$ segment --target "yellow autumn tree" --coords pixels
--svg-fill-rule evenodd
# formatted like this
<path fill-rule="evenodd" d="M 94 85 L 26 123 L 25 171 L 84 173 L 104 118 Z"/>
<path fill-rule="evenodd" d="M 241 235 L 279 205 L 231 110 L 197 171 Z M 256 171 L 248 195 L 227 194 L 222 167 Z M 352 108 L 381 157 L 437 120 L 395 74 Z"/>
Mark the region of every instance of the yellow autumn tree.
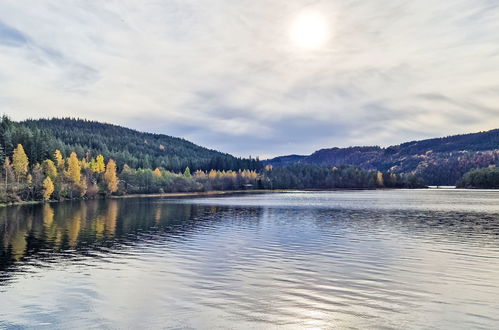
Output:
<path fill-rule="evenodd" d="M 81 168 L 84 169 L 88 169 L 90 167 L 90 163 L 85 159 L 87 158 L 82 158 L 80 162 Z"/>
<path fill-rule="evenodd" d="M 106 168 L 105 167 L 104 158 L 102 155 L 98 155 L 96 158 L 95 170 L 93 172 L 97 173 L 101 173 L 105 172 Z"/>
<path fill-rule="evenodd" d="M 48 176 L 44 179 L 43 184 L 43 196 L 44 200 L 49 200 L 53 193 L 55 188 L 54 189 L 54 185 L 50 177 Z"/>
<path fill-rule="evenodd" d="M 217 171 L 212 169 L 212 171 L 211 169 L 208 175 L 209 179 L 212 180 L 216 179 L 218 175 L 219 175 Z"/>
<path fill-rule="evenodd" d="M 45 160 L 42 165 L 45 175 L 51 178 L 52 182 L 57 176 L 57 169 L 53 161 L 49 159 L 47 160 Z"/>
<path fill-rule="evenodd" d="M 118 189 L 118 184 L 119 180 L 117 176 L 116 164 L 114 160 L 110 159 L 107 165 L 106 170 L 104 174 L 104 178 L 106 185 L 108 193 L 111 194 L 117 191 Z"/>
<path fill-rule="evenodd" d="M 157 168 L 153 171 L 153 175 L 156 177 L 160 178 L 162 175 L 161 170 L 158 168 Z"/>
<path fill-rule="evenodd" d="M 73 183 L 75 183 L 79 184 L 81 179 L 81 169 L 79 161 L 77 156 L 75 152 L 72 152 L 68 161 L 68 175 L 70 179 Z"/>
<path fill-rule="evenodd" d="M 26 175 L 28 171 L 29 161 L 27 156 L 22 145 L 18 144 L 17 148 L 14 149 L 13 158 L 13 168 L 16 175 L 18 182 L 20 178 L 24 178 Z"/>
<path fill-rule="evenodd" d="M 97 169 L 97 167 L 96 162 L 94 158 L 91 158 L 89 164 L 89 169 L 93 172 L 95 173 Z"/>
<path fill-rule="evenodd" d="M 54 158 L 56 162 L 57 167 L 61 169 L 63 169 L 65 165 L 65 161 L 60 150 L 56 150 L 54 154 Z"/>
<path fill-rule="evenodd" d="M 384 186 L 383 173 L 378 171 L 377 174 L 376 178 L 377 184 L 379 187 L 383 187 Z"/>

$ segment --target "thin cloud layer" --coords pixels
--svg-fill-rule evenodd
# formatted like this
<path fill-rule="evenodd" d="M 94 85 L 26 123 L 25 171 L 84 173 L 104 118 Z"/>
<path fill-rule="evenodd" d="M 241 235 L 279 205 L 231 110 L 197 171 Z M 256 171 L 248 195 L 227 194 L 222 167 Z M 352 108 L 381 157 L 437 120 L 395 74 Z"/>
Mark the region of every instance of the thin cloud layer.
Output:
<path fill-rule="evenodd" d="M 403 1 L 395 0 L 371 1 L 319 1 L 249 0 L 108 1 L 8 0 L 0 2 L 0 111 L 18 119 L 54 116 L 71 116 L 111 122 L 139 129 L 184 137 L 202 145 L 239 155 L 269 156 L 293 153 L 308 153 L 323 147 L 358 145 L 389 145 L 412 139 L 499 128 L 499 5 L 498 1 L 482 0 Z M 321 13 L 328 22 L 330 38 L 324 46 L 313 50 L 300 48 L 290 40 L 289 34 L 294 18 L 309 10 Z"/>

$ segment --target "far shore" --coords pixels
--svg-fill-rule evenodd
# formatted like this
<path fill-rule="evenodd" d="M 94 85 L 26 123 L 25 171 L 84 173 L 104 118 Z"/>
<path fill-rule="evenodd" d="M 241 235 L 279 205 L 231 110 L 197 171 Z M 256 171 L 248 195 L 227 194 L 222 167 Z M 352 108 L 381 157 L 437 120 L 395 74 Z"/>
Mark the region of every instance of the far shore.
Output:
<path fill-rule="evenodd" d="M 223 195 L 242 194 L 247 194 L 270 193 L 276 193 L 293 192 L 298 190 L 221 190 L 219 191 L 191 192 L 160 193 L 146 194 L 136 194 L 118 195 L 107 197 L 112 199 L 135 198 L 155 198 L 162 197 L 167 198 L 186 197 L 219 196 Z"/>
<path fill-rule="evenodd" d="M 270 193 L 274 193 L 295 192 L 299 190 L 225 190 L 223 191 L 190 192 L 161 193 L 143 194 L 137 194 L 117 195 L 102 197 L 94 198 L 97 199 L 116 199 L 139 198 L 167 198 L 190 197 L 217 196 L 239 194 L 249 194 Z M 63 199 L 65 200 L 33 201 L 23 201 L 8 203 L 0 203 L 0 207 L 15 206 L 48 203 L 55 203 L 75 201 L 82 201 L 93 200 L 91 199 Z"/>
<path fill-rule="evenodd" d="M 398 188 L 378 188 L 374 189 L 364 188 L 340 188 L 336 189 L 286 189 L 264 190 L 259 190 L 255 189 L 251 190 L 222 190 L 199 192 L 182 192 L 162 193 L 140 194 L 115 195 L 111 196 L 96 198 L 97 199 L 117 199 L 140 198 L 172 198 L 193 197 L 222 196 L 248 194 L 277 193 L 310 192 L 331 191 L 365 190 L 395 190 Z M 54 203 L 74 201 L 80 201 L 91 200 L 89 199 L 66 199 L 64 200 L 36 201 L 24 201 L 9 203 L 0 203 L 0 207 L 15 206 L 48 203 Z"/>

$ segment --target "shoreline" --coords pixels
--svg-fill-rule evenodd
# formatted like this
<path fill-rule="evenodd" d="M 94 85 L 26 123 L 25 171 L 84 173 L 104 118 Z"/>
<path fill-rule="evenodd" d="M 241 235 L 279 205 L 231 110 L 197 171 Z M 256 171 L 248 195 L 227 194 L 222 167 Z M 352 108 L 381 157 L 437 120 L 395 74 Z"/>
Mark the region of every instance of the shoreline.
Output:
<path fill-rule="evenodd" d="M 299 190 L 220 190 L 215 191 L 197 192 L 186 192 L 164 193 L 140 194 L 117 195 L 113 196 L 102 197 L 91 199 L 76 199 L 54 200 L 42 201 L 44 200 L 34 201 L 23 201 L 8 203 L 0 203 L 0 208 L 4 207 L 15 206 L 31 205 L 49 203 L 56 203 L 69 202 L 82 201 L 95 200 L 116 199 L 139 198 L 167 198 L 190 197 L 217 196 L 240 194 L 248 194 L 271 193 L 280 193 L 297 191 Z"/>
<path fill-rule="evenodd" d="M 318 192 L 358 190 L 396 190 L 401 188 L 378 188 L 374 189 L 362 188 L 339 188 L 337 189 L 330 189 L 326 190 L 322 189 L 303 189 L 299 190 L 295 189 L 258 190 L 219 190 L 200 192 L 182 192 L 162 193 L 140 194 L 117 195 L 97 198 L 93 199 L 70 199 L 60 200 L 38 201 L 24 201 L 9 203 L 0 203 L 0 208 L 4 207 L 15 206 L 31 205 L 47 203 L 55 203 L 94 200 L 97 199 L 118 199 L 141 198 L 171 198 L 194 197 L 222 196 L 252 194 L 275 193 L 307 192 Z M 414 190 L 421 189 L 429 189 L 427 188 L 413 188 Z M 409 187 L 404 189 L 410 189 Z"/>
<path fill-rule="evenodd" d="M 167 198 L 186 197 L 219 196 L 237 194 L 247 194 L 270 193 L 280 193 L 298 191 L 296 190 L 214 190 L 216 191 L 196 192 L 184 192 L 164 193 L 142 194 L 132 194 L 117 196 L 111 196 L 107 198 L 114 199 L 141 198 L 156 198 L 160 197 Z"/>

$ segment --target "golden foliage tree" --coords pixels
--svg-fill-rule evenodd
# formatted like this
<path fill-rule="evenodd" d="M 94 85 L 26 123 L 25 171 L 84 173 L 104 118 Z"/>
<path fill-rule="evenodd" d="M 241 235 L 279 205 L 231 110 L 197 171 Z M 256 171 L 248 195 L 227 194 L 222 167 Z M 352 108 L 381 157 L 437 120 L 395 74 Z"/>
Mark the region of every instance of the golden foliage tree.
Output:
<path fill-rule="evenodd" d="M 52 181 L 57 177 L 58 173 L 57 174 L 57 169 L 53 161 L 49 159 L 47 160 L 45 160 L 42 165 L 45 175 L 51 178 Z"/>
<path fill-rule="evenodd" d="M 27 156 L 22 145 L 18 144 L 17 148 L 14 149 L 13 158 L 13 168 L 18 180 L 25 177 L 28 171 L 29 161 Z"/>
<path fill-rule="evenodd" d="M 153 175 L 156 177 L 160 178 L 162 175 L 161 170 L 158 168 L 157 168 L 153 171 Z"/>
<path fill-rule="evenodd" d="M 110 159 L 107 165 L 106 170 L 104 174 L 104 178 L 106 185 L 108 193 L 111 194 L 117 191 L 118 189 L 118 184 L 119 180 L 117 176 L 116 164 L 114 160 Z"/>
<path fill-rule="evenodd" d="M 376 178 L 377 184 L 379 187 L 383 187 L 384 186 L 383 173 L 378 171 L 377 174 Z"/>
<path fill-rule="evenodd" d="M 213 180 L 217 178 L 218 175 L 219 177 L 219 173 L 216 171 L 212 169 L 212 171 L 211 169 L 208 175 L 209 179 Z"/>
<path fill-rule="evenodd" d="M 96 162 L 94 158 L 91 158 L 89 164 L 89 168 L 91 171 L 91 172 L 95 173 L 97 171 L 97 167 Z"/>
<path fill-rule="evenodd" d="M 63 169 L 65 165 L 65 161 L 60 150 L 56 150 L 54 154 L 54 158 L 56 162 L 58 168 Z"/>
<path fill-rule="evenodd" d="M 90 167 L 90 163 L 88 162 L 86 158 L 82 158 L 80 162 L 81 168 L 84 169 L 88 169 Z"/>
<path fill-rule="evenodd" d="M 48 176 L 44 179 L 43 184 L 43 196 L 44 200 L 49 200 L 53 193 L 55 188 L 53 183 L 50 177 Z"/>
<path fill-rule="evenodd" d="M 81 169 L 79 161 L 77 156 L 76 153 L 72 152 L 68 161 L 68 175 L 71 181 L 77 184 L 79 184 L 81 179 Z"/>
<path fill-rule="evenodd" d="M 105 167 L 104 158 L 102 155 L 98 155 L 96 158 L 95 170 L 92 171 L 96 173 L 101 173 L 105 172 L 106 168 Z"/>

